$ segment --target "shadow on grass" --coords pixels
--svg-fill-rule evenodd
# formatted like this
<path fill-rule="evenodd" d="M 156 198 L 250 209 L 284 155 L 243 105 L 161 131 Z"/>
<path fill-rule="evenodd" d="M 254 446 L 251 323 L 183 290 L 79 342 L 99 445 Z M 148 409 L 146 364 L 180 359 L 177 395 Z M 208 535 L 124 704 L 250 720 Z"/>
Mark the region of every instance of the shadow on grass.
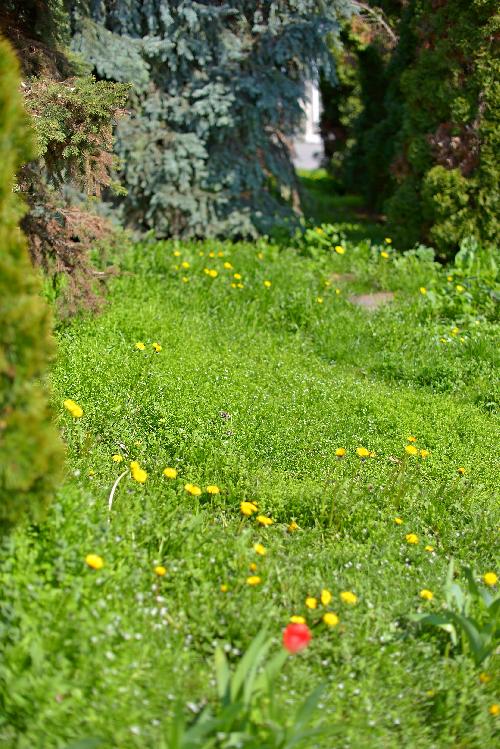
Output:
<path fill-rule="evenodd" d="M 346 235 L 347 239 L 355 243 L 367 238 L 375 242 L 382 242 L 387 233 L 379 216 L 367 211 L 360 196 L 341 194 L 339 184 L 323 169 L 317 170 L 298 170 L 304 216 L 309 221 L 316 225 L 324 223 L 335 224 Z"/>

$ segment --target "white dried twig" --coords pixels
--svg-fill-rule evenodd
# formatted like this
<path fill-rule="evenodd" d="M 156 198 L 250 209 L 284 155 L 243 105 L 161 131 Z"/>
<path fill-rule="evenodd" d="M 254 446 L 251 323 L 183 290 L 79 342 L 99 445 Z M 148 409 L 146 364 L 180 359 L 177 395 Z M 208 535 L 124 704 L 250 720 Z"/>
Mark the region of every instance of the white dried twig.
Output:
<path fill-rule="evenodd" d="M 116 480 L 114 483 L 109 496 L 108 503 L 108 511 L 109 515 L 110 515 L 112 507 L 114 495 L 118 485 L 122 478 L 128 473 L 128 469 L 122 473 Z M 110 518 L 109 516 L 108 520 L 109 522 Z"/>

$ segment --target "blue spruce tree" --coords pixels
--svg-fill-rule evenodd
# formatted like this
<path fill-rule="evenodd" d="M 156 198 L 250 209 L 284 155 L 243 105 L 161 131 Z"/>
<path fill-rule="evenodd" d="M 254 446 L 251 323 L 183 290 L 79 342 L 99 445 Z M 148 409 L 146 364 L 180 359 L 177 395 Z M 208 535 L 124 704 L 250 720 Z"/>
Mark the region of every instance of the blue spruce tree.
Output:
<path fill-rule="evenodd" d="M 247 0 L 208 1 L 176 0 L 70 0 L 73 48 L 91 63 L 98 78 L 133 83 L 134 91 L 130 103 L 131 117 L 118 125 L 117 151 L 122 163 L 122 180 L 128 192 L 121 205 L 127 220 L 145 229 L 153 228 L 159 236 L 250 236 L 293 218 L 296 205 L 296 181 L 286 142 L 300 124 L 304 80 L 320 72 L 331 79 L 334 73 L 330 48 L 339 31 L 339 21 L 350 12 L 351 0 L 282 0 L 262 2 Z"/>

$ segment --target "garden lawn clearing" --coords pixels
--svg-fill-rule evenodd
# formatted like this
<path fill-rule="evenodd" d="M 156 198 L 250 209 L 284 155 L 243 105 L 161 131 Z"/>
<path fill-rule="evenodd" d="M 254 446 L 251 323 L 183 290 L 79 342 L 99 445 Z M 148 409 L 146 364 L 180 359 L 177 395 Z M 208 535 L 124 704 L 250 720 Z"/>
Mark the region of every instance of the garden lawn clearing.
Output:
<path fill-rule="evenodd" d="M 274 696 L 285 713 L 319 683 L 327 684 L 318 715 L 330 731 L 313 746 L 371 748 L 492 747 L 500 722 L 489 710 L 498 700 L 498 661 L 476 667 L 468 652 L 452 646 L 447 632 L 418 629 L 408 616 L 441 610 L 449 559 L 454 558 L 460 580 L 469 565 L 477 580 L 498 567 L 498 422 L 495 414 L 498 395 L 497 325 L 490 314 L 464 312 L 457 320 L 437 309 L 438 292 L 453 305 L 460 294 L 425 253 L 402 258 L 368 242 L 325 252 L 313 246 L 284 250 L 262 241 L 253 244 L 150 242 L 132 247 L 120 260 L 122 275 L 113 282 L 103 314 L 78 318 L 59 330 L 59 354 L 52 378 L 54 406 L 68 451 L 67 477 L 42 525 L 17 530 L 3 545 L 1 563 L 0 638 L 3 655 L 0 671 L 0 742 L 3 747 L 58 749 L 77 739 L 100 736 L 103 748 L 165 747 L 166 728 L 179 702 L 191 717 L 215 696 L 213 654 L 218 642 L 235 661 L 264 625 L 278 641 L 291 616 L 304 616 L 314 635 L 310 647 L 289 659 Z M 348 302 L 349 295 L 395 291 L 393 302 L 368 312 Z M 62 403 L 73 399 L 84 412 L 75 419 Z M 239 508 L 243 501 L 255 502 L 259 510 L 247 517 Z M 322 620 L 326 611 L 337 614 L 339 622 L 331 627 Z M 333 597 L 325 605 L 320 599 L 325 589 Z"/>

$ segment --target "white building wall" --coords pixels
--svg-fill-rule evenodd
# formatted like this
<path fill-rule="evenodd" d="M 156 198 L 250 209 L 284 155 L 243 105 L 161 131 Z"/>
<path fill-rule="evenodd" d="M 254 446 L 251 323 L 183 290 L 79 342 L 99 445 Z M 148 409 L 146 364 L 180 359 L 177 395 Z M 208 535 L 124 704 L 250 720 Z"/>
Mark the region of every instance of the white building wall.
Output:
<path fill-rule="evenodd" d="M 293 139 L 293 148 L 292 159 L 296 168 L 305 169 L 314 169 L 320 166 L 323 156 L 323 150 L 322 141 L 319 130 L 321 111 L 321 102 L 319 89 L 317 83 L 313 81 L 307 81 L 305 87 L 305 100 L 300 103 L 304 111 L 303 130 Z"/>

